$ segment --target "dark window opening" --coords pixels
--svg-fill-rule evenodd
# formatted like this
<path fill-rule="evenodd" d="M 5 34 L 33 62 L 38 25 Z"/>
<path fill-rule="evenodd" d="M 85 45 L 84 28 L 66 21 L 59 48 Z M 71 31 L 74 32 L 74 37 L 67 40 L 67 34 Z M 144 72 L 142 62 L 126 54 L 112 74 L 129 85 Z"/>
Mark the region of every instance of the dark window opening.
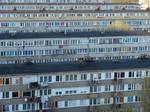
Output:
<path fill-rule="evenodd" d="M 23 96 L 27 97 L 25 96 L 31 96 L 31 92 L 23 92 Z"/>
<path fill-rule="evenodd" d="M 13 92 L 12 95 L 12 97 L 18 97 L 18 92 Z"/>

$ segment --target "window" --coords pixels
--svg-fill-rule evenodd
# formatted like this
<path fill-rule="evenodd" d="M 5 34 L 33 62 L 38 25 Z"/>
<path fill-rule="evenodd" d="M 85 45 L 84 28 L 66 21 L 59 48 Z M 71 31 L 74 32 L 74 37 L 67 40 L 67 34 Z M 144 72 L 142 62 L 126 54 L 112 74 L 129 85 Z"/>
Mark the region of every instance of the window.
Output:
<path fill-rule="evenodd" d="M 43 90 L 40 90 L 40 96 L 44 95 L 43 94 Z"/>
<path fill-rule="evenodd" d="M 9 78 L 6 78 L 5 82 L 6 80 L 5 84 L 9 84 Z"/>
<path fill-rule="evenodd" d="M 87 74 L 81 74 L 81 80 L 87 80 Z"/>
<path fill-rule="evenodd" d="M 14 105 L 12 105 L 12 111 L 15 111 L 19 109 L 18 106 L 18 104 Z"/>
<path fill-rule="evenodd" d="M 121 72 L 121 78 L 124 78 L 125 77 L 125 73 L 123 72 Z"/>
<path fill-rule="evenodd" d="M 110 98 L 104 98 L 104 104 L 109 104 L 110 102 Z"/>
<path fill-rule="evenodd" d="M 25 104 L 23 104 L 23 110 L 26 110 L 27 109 L 27 105 Z"/>
<path fill-rule="evenodd" d="M 149 75 L 149 71 L 146 71 L 146 77 L 150 76 Z"/>
<path fill-rule="evenodd" d="M 98 79 L 101 79 L 101 73 L 98 74 Z"/>
<path fill-rule="evenodd" d="M 27 109 L 30 110 L 30 104 L 27 104 Z"/>
<path fill-rule="evenodd" d="M 31 92 L 23 92 L 23 96 L 27 97 L 25 96 L 31 96 Z"/>
<path fill-rule="evenodd" d="M 58 92 L 57 90 L 56 95 L 61 95 L 63 93 L 60 91 Z"/>
<path fill-rule="evenodd" d="M 3 81 L 3 84 L 9 84 L 10 82 L 9 83 L 9 78 L 5 78 Z"/>
<path fill-rule="evenodd" d="M 74 75 L 66 75 L 65 80 L 68 81 L 72 81 L 77 80 L 77 75 L 76 74 Z"/>
<path fill-rule="evenodd" d="M 90 79 L 93 80 L 94 78 L 94 74 L 90 74 Z"/>
<path fill-rule="evenodd" d="M 135 96 L 135 100 L 136 102 L 140 101 L 140 96 Z"/>
<path fill-rule="evenodd" d="M 52 94 L 51 93 L 51 89 L 48 89 L 48 95 Z"/>
<path fill-rule="evenodd" d="M 129 72 L 129 77 L 134 77 L 134 72 Z"/>
<path fill-rule="evenodd" d="M 122 95 L 120 98 L 120 102 L 124 103 L 122 102 L 124 102 L 124 97 Z"/>
<path fill-rule="evenodd" d="M 91 102 L 93 102 L 91 98 L 90 101 L 90 105 L 94 104 Z"/>
<path fill-rule="evenodd" d="M 36 104 L 32 103 L 32 110 L 35 110 L 35 105 Z"/>
<path fill-rule="evenodd" d="M 77 91 L 75 90 L 73 91 L 74 95 Z"/>
<path fill-rule="evenodd" d="M 13 98 L 18 97 L 18 92 L 12 92 L 12 97 L 15 97 Z"/>
<path fill-rule="evenodd" d="M 43 82 L 43 76 L 40 77 L 40 82 Z"/>
<path fill-rule="evenodd" d="M 62 81 L 62 76 L 56 76 L 56 81 Z"/>
<path fill-rule="evenodd" d="M 133 102 L 133 96 L 128 96 L 127 101 L 129 102 Z"/>
<path fill-rule="evenodd" d="M 110 91 L 110 85 L 106 85 L 105 87 L 105 91 Z"/>
<path fill-rule="evenodd" d="M 85 105 L 86 104 L 86 100 L 85 99 L 81 99 L 80 101 L 80 105 Z"/>
<path fill-rule="evenodd" d="M 93 86 L 91 87 L 90 88 L 90 92 L 97 92 L 97 86 Z"/>
<path fill-rule="evenodd" d="M 17 103 L 15 109 L 16 107 L 16 110 L 20 109 L 17 107 L 19 107 Z"/>
<path fill-rule="evenodd" d="M 9 92 L 3 92 L 3 98 L 9 98 Z"/>
<path fill-rule="evenodd" d="M 74 80 L 73 79 L 73 75 L 70 75 L 70 81 Z"/>
<path fill-rule="evenodd" d="M 137 79 L 138 77 L 142 77 L 142 71 L 137 71 L 136 75 Z"/>
<path fill-rule="evenodd" d="M 44 82 L 47 82 L 47 76 L 44 76 Z"/>
<path fill-rule="evenodd" d="M 74 78 L 74 80 L 77 80 L 77 75 L 75 73 Z"/>
<path fill-rule="evenodd" d="M 106 73 L 105 76 L 106 79 L 111 79 L 111 73 Z"/>
<path fill-rule="evenodd" d="M 47 90 L 45 88 L 44 93 L 44 95 L 47 95 Z"/>
<path fill-rule="evenodd" d="M 65 101 L 65 107 L 68 107 L 68 101 Z"/>
<path fill-rule="evenodd" d="M 131 90 L 131 84 L 128 84 L 128 90 Z"/>
<path fill-rule="evenodd" d="M 12 111 L 15 111 L 15 105 L 12 105 Z"/>
<path fill-rule="evenodd" d="M 66 81 L 70 80 L 69 79 L 69 75 L 66 75 Z"/>
<path fill-rule="evenodd" d="M 101 92 L 101 86 L 98 86 L 97 88 L 97 92 Z"/>
<path fill-rule="evenodd" d="M 114 75 L 114 79 L 117 79 L 118 75 L 117 77 L 117 72 L 115 72 Z"/>
<path fill-rule="evenodd" d="M 51 82 L 52 80 L 52 76 L 49 76 L 48 78 L 48 82 Z"/>
<path fill-rule="evenodd" d="M 124 84 L 121 84 L 120 86 L 120 90 L 123 91 L 124 89 Z"/>
<path fill-rule="evenodd" d="M 93 104 L 96 104 L 96 99 L 93 99 Z"/>
<path fill-rule="evenodd" d="M 9 98 L 9 92 L 6 92 L 6 98 Z"/>
<path fill-rule="evenodd" d="M 70 92 L 68 91 L 64 92 L 67 94 Z"/>

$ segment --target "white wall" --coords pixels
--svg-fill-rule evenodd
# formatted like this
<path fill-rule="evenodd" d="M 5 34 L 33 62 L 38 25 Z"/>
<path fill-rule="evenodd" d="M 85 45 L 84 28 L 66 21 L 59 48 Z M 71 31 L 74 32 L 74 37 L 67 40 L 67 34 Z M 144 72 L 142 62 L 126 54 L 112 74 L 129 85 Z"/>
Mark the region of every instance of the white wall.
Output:
<path fill-rule="evenodd" d="M 27 75 L 23 77 L 23 84 L 29 84 L 31 82 L 37 82 L 38 81 L 38 77 L 35 75 Z"/>

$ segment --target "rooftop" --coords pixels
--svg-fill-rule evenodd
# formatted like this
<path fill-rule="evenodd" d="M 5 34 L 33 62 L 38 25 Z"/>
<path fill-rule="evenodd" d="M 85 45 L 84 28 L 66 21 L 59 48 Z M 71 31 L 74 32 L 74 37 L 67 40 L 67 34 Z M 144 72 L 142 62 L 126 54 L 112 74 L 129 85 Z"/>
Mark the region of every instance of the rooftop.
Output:
<path fill-rule="evenodd" d="M 55 63 L 51 63 L 33 64 L 16 64 L 0 65 L 0 75 L 19 74 L 17 75 L 32 73 L 45 73 L 60 72 L 64 72 L 81 71 L 99 70 L 111 70 L 134 69 L 140 69 L 150 68 L 150 60 L 143 60 L 131 59 L 133 60 L 129 60 L 111 61 L 101 61 L 91 62 L 87 62 L 81 66 L 79 62 L 67 62 Z"/>
<path fill-rule="evenodd" d="M 45 38 L 75 38 L 73 37 L 77 38 L 80 37 L 78 38 L 83 37 L 81 38 L 86 37 L 84 38 L 89 37 L 101 37 L 116 36 L 145 36 L 150 35 L 150 32 L 144 31 L 127 31 L 129 32 L 121 31 L 107 31 L 103 32 L 65 32 L 67 33 L 63 32 L 36 32 L 32 33 L 34 32 L 28 33 L 1 33 L 0 35 L 0 39 L 30 39 Z"/>
<path fill-rule="evenodd" d="M 6 3 L 0 3 L 0 5 L 98 5 L 96 6 L 101 5 L 139 5 L 141 4 L 135 3 L 67 3 L 69 2 L 65 3 L 8 3 L 4 2 Z"/>
<path fill-rule="evenodd" d="M 142 10 L 139 9 L 135 10 L 96 10 L 98 11 L 92 10 L 47 10 L 43 11 L 35 10 L 15 10 L 17 11 L 11 10 L 0 10 L 0 13 L 149 13 L 149 11 L 147 10 Z"/>

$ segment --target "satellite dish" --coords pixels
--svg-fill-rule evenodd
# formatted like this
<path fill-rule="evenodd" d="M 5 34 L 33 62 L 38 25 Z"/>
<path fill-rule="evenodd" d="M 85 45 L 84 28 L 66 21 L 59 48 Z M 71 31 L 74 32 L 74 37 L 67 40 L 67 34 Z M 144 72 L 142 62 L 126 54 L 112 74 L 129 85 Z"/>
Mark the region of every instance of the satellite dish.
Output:
<path fill-rule="evenodd" d="M 26 98 L 24 98 L 24 101 L 27 102 L 29 100 Z"/>

